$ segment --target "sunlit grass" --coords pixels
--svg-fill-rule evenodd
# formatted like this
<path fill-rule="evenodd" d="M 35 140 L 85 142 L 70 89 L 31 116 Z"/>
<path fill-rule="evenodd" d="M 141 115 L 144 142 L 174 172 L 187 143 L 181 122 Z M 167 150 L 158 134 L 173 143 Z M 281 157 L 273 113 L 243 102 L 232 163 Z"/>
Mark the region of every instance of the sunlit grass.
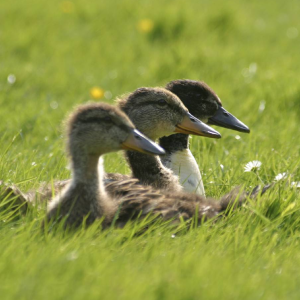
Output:
<path fill-rule="evenodd" d="M 255 203 L 251 201 L 239 211 L 215 224 L 208 223 L 198 227 L 175 229 L 168 225 L 150 221 L 147 225 L 141 222 L 129 224 L 123 229 L 100 230 L 100 221 L 88 229 L 65 233 L 59 230 L 42 232 L 40 226 L 46 210 L 33 208 L 24 216 L 18 209 L 18 204 L 8 197 L 2 197 L 0 204 L 0 299 L 244 299 L 299 299 L 299 262 L 300 197 L 297 185 L 300 181 L 300 145 L 299 141 L 300 89 L 299 69 L 300 25 L 297 1 L 191 1 L 94 1 L 1 1 L 0 6 L 1 29 L 0 34 L 0 179 L 9 184 L 16 184 L 25 190 L 37 187 L 41 181 L 50 182 L 55 179 L 64 179 L 70 176 L 64 151 L 62 120 L 72 107 L 90 100 L 112 103 L 115 97 L 143 86 L 162 86 L 171 80 L 181 78 L 204 80 L 216 91 L 226 108 L 252 129 L 249 135 L 218 128 L 222 135 L 221 141 L 192 137 L 191 148 L 202 171 L 207 195 L 218 197 L 229 191 L 233 186 L 242 185 L 249 188 L 258 184 L 273 182 L 278 174 L 287 173 L 273 189 Z M 106 155 L 105 167 L 108 172 L 129 173 L 128 168 L 120 152 Z M 244 167 L 251 161 L 261 161 L 260 170 L 244 173 Z"/>

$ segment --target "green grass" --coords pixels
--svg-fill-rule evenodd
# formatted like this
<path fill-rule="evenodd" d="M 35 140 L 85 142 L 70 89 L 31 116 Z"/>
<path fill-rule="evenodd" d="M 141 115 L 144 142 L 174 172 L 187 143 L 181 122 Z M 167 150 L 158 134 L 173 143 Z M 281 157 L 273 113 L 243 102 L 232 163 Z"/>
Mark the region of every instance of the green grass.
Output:
<path fill-rule="evenodd" d="M 223 138 L 216 140 L 193 137 L 191 148 L 203 172 L 207 194 L 217 198 L 236 185 L 255 186 L 260 180 L 252 173 L 243 173 L 243 166 L 249 161 L 256 159 L 262 162 L 260 179 L 269 183 L 278 173 L 289 172 L 288 181 L 300 181 L 300 133 L 300 80 L 299 73 L 300 25 L 298 1 L 239 1 L 133 0 L 75 1 L 71 2 L 26 0 L 22 1 L 0 1 L 0 145 L 0 178 L 8 183 L 16 183 L 23 189 L 36 188 L 40 182 L 69 177 L 63 143 L 61 121 L 74 105 L 89 101 L 91 88 L 97 86 L 107 91 L 103 100 L 111 103 L 115 97 L 141 86 L 162 86 L 171 80 L 181 78 L 204 80 L 217 92 L 225 107 L 252 128 L 249 136 L 220 128 Z M 154 224 L 150 230 L 140 235 L 135 235 L 144 224 L 130 224 L 125 228 L 100 232 L 98 223 L 87 230 L 71 233 L 42 234 L 38 228 L 45 211 L 32 210 L 27 216 L 12 216 L 4 209 L 0 214 L 0 299 L 287 299 L 299 299 L 300 192 L 288 187 L 284 181 L 256 203 L 251 203 L 227 219 L 214 224 L 208 224 L 179 233 L 172 239 L 173 229 L 163 224 Z M 129 172 L 120 153 L 107 155 L 105 163 L 108 172 Z M 142 19 L 151 19 L 154 25 L 153 30 L 147 33 L 138 31 L 137 24 Z M 16 82 L 9 85 L 7 78 L 9 74 L 15 74 Z M 261 103 L 265 103 L 265 110 L 259 110 Z"/>

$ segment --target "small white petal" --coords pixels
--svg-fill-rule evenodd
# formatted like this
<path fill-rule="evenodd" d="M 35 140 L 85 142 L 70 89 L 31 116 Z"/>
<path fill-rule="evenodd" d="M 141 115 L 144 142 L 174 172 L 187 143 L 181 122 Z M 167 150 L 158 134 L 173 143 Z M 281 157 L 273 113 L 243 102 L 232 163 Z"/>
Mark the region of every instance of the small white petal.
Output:
<path fill-rule="evenodd" d="M 260 161 L 255 160 L 250 162 L 249 162 L 245 165 L 244 170 L 244 172 L 258 171 L 260 168 L 262 164 Z"/>
<path fill-rule="evenodd" d="M 277 181 L 279 181 L 287 177 L 287 173 L 285 172 L 283 173 L 279 173 L 279 174 L 275 176 L 274 180 Z"/>
<path fill-rule="evenodd" d="M 300 188 L 300 182 L 291 182 L 291 186 L 296 188 Z"/>
<path fill-rule="evenodd" d="M 264 100 L 263 99 L 260 103 L 259 107 L 259 111 L 260 113 L 264 111 L 265 109 L 266 101 Z"/>
<path fill-rule="evenodd" d="M 10 84 L 14 84 L 16 80 L 16 76 L 14 74 L 10 74 L 7 78 L 8 83 Z"/>

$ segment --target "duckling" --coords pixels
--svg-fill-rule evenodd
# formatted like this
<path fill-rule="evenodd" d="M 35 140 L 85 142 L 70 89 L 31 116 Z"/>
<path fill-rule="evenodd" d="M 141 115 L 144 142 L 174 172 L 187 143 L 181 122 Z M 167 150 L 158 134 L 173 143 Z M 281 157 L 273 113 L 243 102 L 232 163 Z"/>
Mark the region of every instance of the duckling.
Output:
<path fill-rule="evenodd" d="M 103 167 L 98 165 L 99 157 L 106 153 L 123 149 L 127 149 L 139 151 L 144 153 L 160 155 L 164 154 L 163 149 L 148 139 L 140 133 L 126 115 L 117 108 L 103 103 L 83 105 L 79 107 L 71 114 L 67 123 L 67 148 L 70 158 L 72 173 L 71 181 L 67 185 L 61 194 L 50 202 L 46 220 L 54 219 L 55 217 L 64 218 L 64 226 L 77 227 L 84 221 L 88 225 L 95 221 L 96 219 L 104 217 L 104 226 L 110 223 L 117 209 L 117 204 L 106 191 L 103 182 Z"/>
<path fill-rule="evenodd" d="M 192 114 L 202 121 L 210 125 L 215 125 L 242 132 L 249 133 L 250 131 L 248 127 L 227 111 L 224 108 L 221 101 L 214 91 L 204 82 L 191 80 L 175 80 L 170 82 L 166 85 L 166 89 L 177 95 Z M 158 143 L 166 150 L 166 155 L 161 158 L 163 165 L 172 170 L 177 175 L 180 177 L 180 182 L 183 186 L 185 191 L 194 193 L 205 196 L 205 191 L 199 167 L 194 157 L 189 149 L 189 135 L 185 134 L 175 134 L 170 136 L 161 138 Z"/>

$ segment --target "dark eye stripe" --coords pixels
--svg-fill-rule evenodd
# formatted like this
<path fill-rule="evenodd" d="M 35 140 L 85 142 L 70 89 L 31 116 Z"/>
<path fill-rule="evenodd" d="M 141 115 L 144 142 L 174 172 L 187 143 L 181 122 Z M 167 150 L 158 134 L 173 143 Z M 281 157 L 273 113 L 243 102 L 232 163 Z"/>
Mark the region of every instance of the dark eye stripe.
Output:
<path fill-rule="evenodd" d="M 159 105 L 158 102 L 159 101 L 152 101 L 151 100 L 147 101 L 138 103 L 134 106 L 139 107 L 140 107 L 148 105 L 155 105 L 155 106 Z M 183 113 L 183 109 L 179 106 L 171 104 L 170 105 L 167 101 L 166 103 L 167 105 L 164 107 L 168 106 L 168 108 L 181 114 Z M 162 105 L 161 107 L 163 107 Z"/>
<path fill-rule="evenodd" d="M 127 132 L 132 130 L 132 128 L 124 124 L 115 124 L 111 118 L 105 118 L 107 117 L 102 118 L 96 117 L 92 117 L 84 120 L 81 120 L 82 123 L 88 124 L 97 123 L 97 124 L 106 123 L 110 125 L 115 125 L 119 127 L 121 129 Z"/>
<path fill-rule="evenodd" d="M 109 122 L 113 121 L 110 119 L 110 120 L 103 118 L 96 117 L 92 117 L 84 120 L 81 120 L 82 123 L 95 123 Z"/>
<path fill-rule="evenodd" d="M 158 105 L 156 104 L 161 105 L 161 103 L 157 101 L 147 101 L 143 102 L 137 103 L 137 106 L 152 105 Z M 164 103 L 168 105 L 168 103 L 166 102 Z"/>

